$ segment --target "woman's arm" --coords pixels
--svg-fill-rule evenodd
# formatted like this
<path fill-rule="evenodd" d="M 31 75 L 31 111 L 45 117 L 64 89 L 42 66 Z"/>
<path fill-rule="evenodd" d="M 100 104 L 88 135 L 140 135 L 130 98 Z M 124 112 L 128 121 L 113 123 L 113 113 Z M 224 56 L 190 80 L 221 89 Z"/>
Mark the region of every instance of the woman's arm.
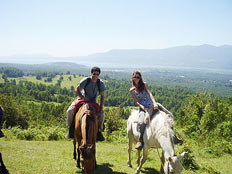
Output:
<path fill-rule="evenodd" d="M 137 105 L 142 109 L 146 111 L 147 110 L 144 106 L 139 103 L 134 93 L 135 87 L 132 87 L 130 90 L 130 92 L 132 96 L 132 97 L 134 100 L 134 101 L 136 104 Z"/>
<path fill-rule="evenodd" d="M 153 103 L 154 107 L 154 109 L 158 109 L 158 106 L 153 96 L 148 87 L 147 83 L 145 83 L 145 89 L 150 97 Z"/>

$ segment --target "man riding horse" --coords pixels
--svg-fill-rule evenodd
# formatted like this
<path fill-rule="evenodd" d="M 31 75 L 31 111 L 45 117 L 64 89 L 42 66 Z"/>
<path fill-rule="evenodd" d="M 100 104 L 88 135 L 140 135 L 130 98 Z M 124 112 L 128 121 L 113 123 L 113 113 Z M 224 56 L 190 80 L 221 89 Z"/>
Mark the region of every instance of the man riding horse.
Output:
<path fill-rule="evenodd" d="M 89 102 L 93 104 L 96 108 L 96 109 L 101 111 L 97 114 L 98 120 L 98 131 L 97 140 L 100 141 L 104 141 L 104 138 L 101 132 L 103 129 L 103 125 L 105 117 L 105 115 L 103 111 L 104 101 L 104 97 L 105 85 L 103 81 L 99 79 L 99 74 L 100 76 L 101 71 L 99 67 L 93 67 L 91 70 L 91 76 L 85 78 L 81 80 L 75 91 L 78 97 L 77 98 L 69 107 L 67 111 L 67 122 L 69 130 L 68 134 L 67 134 L 66 138 L 73 138 L 74 126 L 74 116 L 75 114 L 83 103 Z M 98 94 L 100 94 L 100 106 L 96 103 L 96 99 Z"/>

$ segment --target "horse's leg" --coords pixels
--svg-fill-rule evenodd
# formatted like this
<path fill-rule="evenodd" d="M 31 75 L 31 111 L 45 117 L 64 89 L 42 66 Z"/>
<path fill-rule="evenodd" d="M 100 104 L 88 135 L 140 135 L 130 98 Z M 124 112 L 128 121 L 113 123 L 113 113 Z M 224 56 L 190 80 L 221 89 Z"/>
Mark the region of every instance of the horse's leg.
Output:
<path fill-rule="evenodd" d="M 78 140 L 78 146 L 77 151 L 78 155 L 77 162 L 77 167 L 80 168 L 80 151 L 79 147 L 80 145 L 80 140 Z"/>
<path fill-rule="evenodd" d="M 129 137 L 128 146 L 128 162 L 127 160 L 128 167 L 132 167 L 131 162 L 131 153 L 132 147 L 133 137 L 131 136 L 134 136 L 130 133 L 128 133 L 128 139 Z"/>
<path fill-rule="evenodd" d="M 81 143 L 81 130 L 79 120 L 80 113 L 82 109 L 83 106 L 81 106 L 76 114 L 75 119 L 75 127 L 74 131 L 75 147 L 75 159 L 77 160 L 77 165 L 76 165 L 79 169 L 80 167 L 80 152 L 79 148 Z M 76 142 L 78 143 L 78 147 L 76 149 Z M 76 158 L 76 151 L 77 151 L 77 156 L 78 154 L 77 159 Z"/>
<path fill-rule="evenodd" d="M 132 130 L 132 125 L 131 124 L 127 124 L 127 129 L 128 143 L 128 158 L 127 163 L 128 167 L 132 167 L 131 162 L 131 153 L 132 145 L 134 138 L 134 136 Z"/>
<path fill-rule="evenodd" d="M 137 161 L 137 166 L 139 166 L 141 157 L 141 150 L 137 150 L 137 159 L 136 163 Z"/>
<path fill-rule="evenodd" d="M 142 166 L 145 162 L 147 158 L 147 155 L 148 149 L 144 147 L 143 150 L 143 155 L 141 159 L 140 163 L 136 171 L 136 174 L 139 174 L 141 170 Z"/>
<path fill-rule="evenodd" d="M 95 170 L 97 168 L 96 155 L 96 151 L 94 156 L 95 160 Z"/>
<path fill-rule="evenodd" d="M 73 145 L 74 146 L 73 159 L 77 160 L 76 159 L 76 139 L 74 134 Z"/>
<path fill-rule="evenodd" d="M 162 151 L 161 164 L 160 173 L 163 174 L 164 172 L 164 168 L 163 170 L 165 160 L 164 159 L 164 152 Z"/>

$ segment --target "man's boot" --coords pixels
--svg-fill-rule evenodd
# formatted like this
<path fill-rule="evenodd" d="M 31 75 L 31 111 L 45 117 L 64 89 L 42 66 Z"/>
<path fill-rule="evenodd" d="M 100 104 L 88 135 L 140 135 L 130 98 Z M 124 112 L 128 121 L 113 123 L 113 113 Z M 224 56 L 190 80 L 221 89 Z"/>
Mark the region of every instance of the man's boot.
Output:
<path fill-rule="evenodd" d="M 97 137 L 97 141 L 104 141 L 105 139 L 101 131 L 99 130 L 98 129 Z"/>
<path fill-rule="evenodd" d="M 177 137 L 176 134 L 175 134 L 173 138 L 174 145 L 175 144 L 182 144 L 183 142 L 183 140 Z"/>

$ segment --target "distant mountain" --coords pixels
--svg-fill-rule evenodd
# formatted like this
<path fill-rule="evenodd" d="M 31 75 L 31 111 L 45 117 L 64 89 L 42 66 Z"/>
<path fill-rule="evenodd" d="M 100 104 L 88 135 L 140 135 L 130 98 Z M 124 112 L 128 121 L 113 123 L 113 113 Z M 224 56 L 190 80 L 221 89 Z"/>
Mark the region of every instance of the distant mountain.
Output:
<path fill-rule="evenodd" d="M 77 63 L 63 62 L 50 62 L 52 63 L 36 64 L 22 64 L 4 63 L 0 63 L 0 67 L 14 67 L 22 70 L 25 72 L 41 72 L 45 71 L 50 72 L 61 72 L 65 73 L 69 71 L 69 72 L 78 73 L 82 73 L 91 71 L 89 70 L 90 68 L 84 65 L 76 64 Z"/>
<path fill-rule="evenodd" d="M 190 68 L 213 69 L 232 69 L 232 46 L 230 45 L 217 46 L 207 45 L 202 45 L 198 46 L 181 46 L 162 49 L 114 49 L 107 52 L 102 53 L 98 53 L 87 56 L 71 57 L 55 57 L 48 55 L 44 54 L 34 55 L 26 55 L 7 57 L 0 57 L 0 62 L 18 63 L 33 64 L 39 64 L 45 67 L 49 66 L 49 64 L 43 64 L 41 63 L 53 62 L 52 67 L 60 67 L 64 65 L 68 68 L 73 68 L 72 64 L 69 65 L 67 62 L 73 62 L 79 64 L 86 65 L 90 67 L 95 65 L 99 66 L 103 68 L 130 68 L 157 67 L 162 66 L 167 67 Z M 79 66 L 74 65 L 74 69 Z"/>
<path fill-rule="evenodd" d="M 96 63 L 99 65 L 103 64 L 114 65 L 131 66 L 129 67 L 136 66 L 173 66 L 182 67 L 201 68 L 224 69 L 232 69 L 232 46 L 228 45 L 220 46 L 218 47 L 210 45 L 201 45 L 199 46 L 182 46 L 174 47 L 163 49 L 116 49 L 103 53 L 99 53 L 91 55 L 85 57 L 81 57 L 77 58 L 81 61 L 84 59 L 86 61 Z"/>

